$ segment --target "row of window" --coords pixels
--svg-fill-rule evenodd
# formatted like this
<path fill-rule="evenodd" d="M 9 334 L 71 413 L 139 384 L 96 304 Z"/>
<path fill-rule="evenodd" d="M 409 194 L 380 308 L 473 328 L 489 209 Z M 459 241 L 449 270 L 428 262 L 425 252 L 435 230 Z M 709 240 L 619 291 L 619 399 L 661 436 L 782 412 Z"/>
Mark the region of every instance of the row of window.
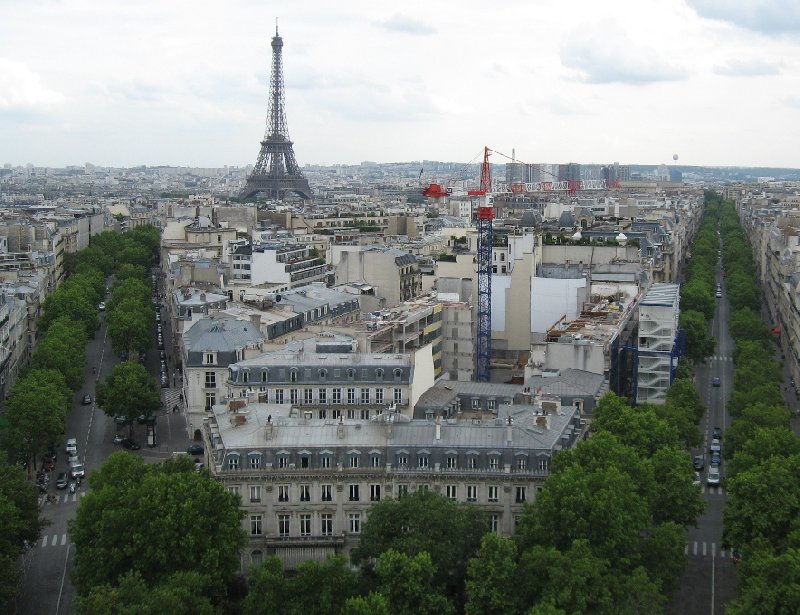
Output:
<path fill-rule="evenodd" d="M 417 454 L 415 466 L 409 465 L 409 453 L 398 453 L 395 458 L 397 469 L 408 469 L 414 467 L 425 470 L 431 468 L 431 458 L 429 454 Z M 475 470 L 479 469 L 477 454 L 467 454 L 465 465 L 459 466 L 459 455 L 448 455 L 445 459 L 444 468 L 448 470 L 455 470 L 462 469 Z M 254 470 L 262 468 L 263 453 L 258 452 L 247 453 L 248 462 L 247 467 Z M 227 470 L 238 470 L 241 466 L 241 454 L 237 452 L 232 452 L 227 455 Z M 362 467 L 361 452 L 352 452 L 347 455 L 345 467 L 354 468 Z M 528 457 L 526 453 L 518 453 L 515 457 L 514 469 L 523 471 L 528 469 Z M 289 453 L 278 453 L 276 457 L 275 467 L 288 469 L 291 465 Z M 366 467 L 379 468 L 383 467 L 383 457 L 378 451 L 369 454 L 369 463 Z M 500 453 L 487 454 L 488 470 L 500 470 Z M 333 467 L 333 453 L 321 453 L 319 457 L 319 467 L 324 469 Z M 301 453 L 298 458 L 300 462 L 295 467 L 304 468 L 311 468 L 311 453 L 305 454 Z M 549 458 L 543 457 L 537 460 L 537 470 L 542 471 L 549 471 Z"/>
<path fill-rule="evenodd" d="M 289 503 L 293 501 L 312 502 L 312 484 L 300 484 L 293 490 L 291 485 L 277 485 L 277 503 Z M 319 502 L 333 502 L 335 490 L 333 484 L 320 484 L 318 492 Z M 347 501 L 354 502 L 362 501 L 362 484 L 348 484 Z M 491 485 L 486 487 L 485 502 L 490 503 L 500 503 L 500 487 Z M 262 485 L 249 485 L 249 503 L 260 503 L 262 499 Z M 465 485 L 466 502 L 478 502 L 480 489 L 478 485 Z M 368 491 L 369 501 L 376 502 L 381 500 L 382 492 L 382 484 L 370 484 Z M 459 500 L 459 485 L 449 484 L 445 486 L 445 495 L 449 500 Z M 523 503 L 527 501 L 527 490 L 525 486 L 515 486 L 514 503 Z M 408 485 L 398 485 L 398 497 L 408 493 Z M 240 486 L 235 485 L 227 487 L 230 492 L 241 496 Z M 420 485 L 419 490 L 427 490 L 428 485 Z"/>
<path fill-rule="evenodd" d="M 230 370 L 230 379 L 236 382 L 235 371 L 241 374 L 240 382 L 270 382 L 270 370 L 265 368 L 254 370 L 251 379 L 251 370 L 247 368 Z M 372 374 L 370 368 L 362 368 L 360 378 L 364 380 L 372 380 L 383 381 L 385 374 L 384 368 L 375 369 Z M 288 376 L 288 382 L 300 382 L 300 368 L 290 368 Z M 287 377 L 285 368 L 278 368 L 275 382 L 287 382 Z M 326 380 L 330 372 L 328 368 L 319 368 L 317 372 L 317 380 Z M 402 368 L 395 368 L 392 373 L 395 381 L 401 381 L 405 372 Z M 348 380 L 355 380 L 357 373 L 356 368 L 347 368 L 346 373 Z M 306 367 L 303 371 L 303 379 L 311 379 L 313 370 Z M 214 355 L 209 353 L 206 357 L 205 364 L 213 364 Z M 334 368 L 332 377 L 341 378 L 341 369 Z"/>
<path fill-rule="evenodd" d="M 314 517 L 316 517 L 316 535 L 327 537 L 333 536 L 334 520 L 334 513 L 320 513 L 316 515 L 309 513 L 302 513 L 297 515 L 281 514 L 276 515 L 277 527 L 277 536 L 286 538 L 297 535 L 307 537 L 314 535 Z M 252 514 L 249 518 L 249 532 L 251 536 L 256 537 L 265 535 L 264 516 L 260 514 Z M 351 534 L 360 534 L 362 525 L 362 513 L 352 512 L 347 514 L 347 531 Z M 493 513 L 487 517 L 489 530 L 494 533 L 498 533 L 500 526 L 501 514 Z M 296 524 L 297 530 L 293 529 L 293 520 Z M 519 518 L 515 515 L 515 524 Z"/>
<path fill-rule="evenodd" d="M 299 389 L 295 388 L 287 389 L 268 389 L 262 386 L 258 391 L 262 402 L 279 404 L 288 403 L 299 405 L 338 404 L 346 403 L 350 405 L 365 404 L 386 404 L 386 394 L 390 389 L 350 388 L 334 388 L 330 389 L 324 388 L 315 389 L 309 388 Z M 392 393 L 392 403 L 401 404 L 405 403 L 404 392 L 403 388 L 393 388 Z M 206 372 L 206 388 L 216 387 L 216 379 L 212 372 Z M 239 392 L 241 397 L 247 397 L 248 391 L 243 389 Z"/>

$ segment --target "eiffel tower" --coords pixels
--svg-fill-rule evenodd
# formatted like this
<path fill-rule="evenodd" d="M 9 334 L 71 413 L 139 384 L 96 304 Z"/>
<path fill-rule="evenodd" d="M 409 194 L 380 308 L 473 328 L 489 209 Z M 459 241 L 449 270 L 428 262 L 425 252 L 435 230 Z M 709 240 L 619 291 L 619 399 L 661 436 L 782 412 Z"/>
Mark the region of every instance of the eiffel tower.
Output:
<path fill-rule="evenodd" d="M 276 33 L 272 40 L 272 59 L 267 127 L 255 167 L 249 177 L 240 197 L 246 199 L 258 193 L 264 193 L 268 198 L 282 199 L 290 192 L 296 193 L 304 199 L 312 199 L 312 193 L 307 180 L 302 174 L 296 161 L 288 131 L 285 110 L 285 97 L 282 58 L 283 39 L 278 35 L 277 24 Z"/>

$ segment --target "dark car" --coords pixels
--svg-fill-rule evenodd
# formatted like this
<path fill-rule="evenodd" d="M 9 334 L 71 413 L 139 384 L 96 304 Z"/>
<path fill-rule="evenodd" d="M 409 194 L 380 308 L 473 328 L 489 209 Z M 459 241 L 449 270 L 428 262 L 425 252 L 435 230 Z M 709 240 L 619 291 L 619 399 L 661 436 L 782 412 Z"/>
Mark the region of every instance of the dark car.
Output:
<path fill-rule="evenodd" d="M 63 489 L 67 488 L 69 481 L 68 477 L 66 472 L 62 472 L 58 474 L 55 484 L 57 489 Z"/>
<path fill-rule="evenodd" d="M 128 423 L 128 419 L 124 416 L 120 415 L 116 415 L 114 419 L 117 424 L 122 425 Z"/>
<path fill-rule="evenodd" d="M 91 405 L 93 400 L 92 401 L 92 396 L 89 394 L 85 394 L 82 399 L 82 405 Z"/>
<path fill-rule="evenodd" d="M 714 377 L 712 380 L 712 386 L 715 387 L 720 387 L 721 385 L 721 379 L 718 377 Z"/>
<path fill-rule="evenodd" d="M 719 466 L 721 463 L 721 458 L 720 453 L 716 452 L 711 455 L 711 462 L 712 466 Z"/>
<path fill-rule="evenodd" d="M 197 443 L 189 445 L 187 449 L 187 453 L 191 455 L 202 455 L 204 451 L 203 445 Z"/>
<path fill-rule="evenodd" d="M 141 447 L 138 442 L 130 438 L 126 438 L 122 440 L 122 444 L 123 448 L 130 450 L 139 450 Z"/>
<path fill-rule="evenodd" d="M 721 428 L 717 426 L 715 426 L 712 431 L 712 439 L 714 439 L 721 440 L 723 436 L 723 433 Z"/>
<path fill-rule="evenodd" d="M 137 422 L 140 424 L 154 424 L 156 420 L 156 417 L 151 415 L 146 415 L 142 414 L 137 417 Z"/>
<path fill-rule="evenodd" d="M 699 472 L 703 470 L 704 468 L 704 456 L 700 455 L 693 457 L 693 466 L 695 470 Z"/>

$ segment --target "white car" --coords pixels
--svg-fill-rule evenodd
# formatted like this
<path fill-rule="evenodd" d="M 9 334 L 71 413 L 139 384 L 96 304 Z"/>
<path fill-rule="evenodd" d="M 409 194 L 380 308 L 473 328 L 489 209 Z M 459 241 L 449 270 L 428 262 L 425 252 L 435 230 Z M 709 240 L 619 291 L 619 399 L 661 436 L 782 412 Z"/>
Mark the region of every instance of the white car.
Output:
<path fill-rule="evenodd" d="M 66 447 L 65 450 L 68 455 L 77 455 L 77 442 L 76 438 L 69 438 L 66 443 Z"/>
<path fill-rule="evenodd" d="M 711 440 L 710 448 L 710 452 L 713 453 L 717 452 L 718 454 L 721 450 L 721 444 L 719 439 L 715 438 Z"/>
<path fill-rule="evenodd" d="M 706 481 L 708 486 L 719 486 L 721 481 L 720 473 L 718 467 L 712 466 L 708 471 L 707 477 Z"/>
<path fill-rule="evenodd" d="M 69 474 L 72 479 L 85 476 L 85 467 L 81 464 L 72 464 L 70 468 Z"/>

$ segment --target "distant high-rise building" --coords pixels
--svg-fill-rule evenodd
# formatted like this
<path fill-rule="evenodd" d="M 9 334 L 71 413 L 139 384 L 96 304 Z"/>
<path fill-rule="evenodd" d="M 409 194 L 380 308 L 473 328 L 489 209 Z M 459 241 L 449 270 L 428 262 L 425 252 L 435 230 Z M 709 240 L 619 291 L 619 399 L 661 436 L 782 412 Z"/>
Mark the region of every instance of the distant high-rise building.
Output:
<path fill-rule="evenodd" d="M 581 181 L 581 165 L 577 163 L 558 164 L 558 181 Z"/>

